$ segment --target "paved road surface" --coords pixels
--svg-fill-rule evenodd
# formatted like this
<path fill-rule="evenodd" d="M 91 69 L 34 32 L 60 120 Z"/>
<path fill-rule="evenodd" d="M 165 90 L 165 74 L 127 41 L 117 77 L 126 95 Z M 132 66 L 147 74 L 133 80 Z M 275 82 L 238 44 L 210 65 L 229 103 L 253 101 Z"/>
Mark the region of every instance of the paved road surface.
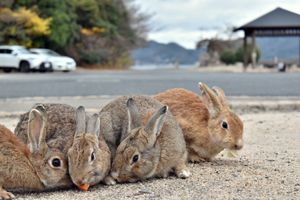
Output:
<path fill-rule="evenodd" d="M 39 73 L 21 74 L 0 74 L 0 98 L 30 97 L 39 96 L 49 97 L 50 96 L 79 96 L 102 95 L 142 94 L 154 94 L 169 88 L 178 87 L 183 87 L 198 92 L 197 82 L 202 81 L 211 86 L 216 85 L 224 88 L 227 94 L 231 96 L 300 96 L 300 73 L 221 73 L 208 73 L 189 71 L 159 70 L 161 71 L 141 71 L 95 72 L 91 71 L 85 72 L 59 73 L 37 74 Z"/>

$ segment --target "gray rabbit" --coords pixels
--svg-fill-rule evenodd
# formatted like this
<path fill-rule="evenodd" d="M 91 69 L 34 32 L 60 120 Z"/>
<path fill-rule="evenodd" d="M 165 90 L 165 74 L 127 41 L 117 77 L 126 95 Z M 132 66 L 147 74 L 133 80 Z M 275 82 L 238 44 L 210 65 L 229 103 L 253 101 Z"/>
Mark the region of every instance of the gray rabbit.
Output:
<path fill-rule="evenodd" d="M 148 96 L 124 96 L 114 100 L 104 107 L 100 112 L 101 124 L 101 130 L 107 143 L 110 148 L 112 154 L 113 162 L 111 173 L 112 178 L 120 182 L 133 182 L 153 177 L 167 177 L 174 169 L 177 176 L 182 178 L 186 178 L 190 176 L 190 172 L 186 165 L 187 159 L 187 153 L 185 141 L 181 129 L 176 121 L 175 117 L 168 111 L 168 108 L 156 100 Z M 115 184 L 112 180 L 110 184 Z"/>

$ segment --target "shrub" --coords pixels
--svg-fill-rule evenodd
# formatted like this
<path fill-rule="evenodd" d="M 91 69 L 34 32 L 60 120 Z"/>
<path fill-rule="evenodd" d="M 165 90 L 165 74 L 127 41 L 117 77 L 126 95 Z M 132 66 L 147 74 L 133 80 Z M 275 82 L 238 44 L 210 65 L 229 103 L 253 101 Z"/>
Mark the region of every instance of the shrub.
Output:
<path fill-rule="evenodd" d="M 243 47 L 241 47 L 234 51 L 230 49 L 225 50 L 221 53 L 220 58 L 221 62 L 225 63 L 227 65 L 231 64 L 235 64 L 237 62 L 243 62 L 244 58 L 243 59 L 243 54 L 244 50 Z M 247 49 L 248 59 L 248 63 L 246 64 L 250 64 L 251 62 L 252 53 L 252 49 L 250 48 Z M 260 58 L 260 51 L 257 47 L 256 50 L 257 56 L 256 61 L 258 62 Z"/>
<path fill-rule="evenodd" d="M 243 62 L 244 60 L 243 55 L 244 49 L 245 48 L 241 47 L 237 49 L 235 54 L 236 62 Z M 248 59 L 248 63 L 246 64 L 250 64 L 252 59 L 251 53 L 252 55 L 252 50 L 249 46 L 247 49 Z M 259 49 L 260 48 L 256 47 L 257 59 L 256 61 L 258 62 L 260 58 L 261 54 Z"/>
<path fill-rule="evenodd" d="M 222 52 L 220 56 L 220 60 L 227 65 L 231 64 L 235 64 L 236 62 L 236 55 L 235 55 L 236 53 L 234 51 L 230 50 L 226 50 Z"/>

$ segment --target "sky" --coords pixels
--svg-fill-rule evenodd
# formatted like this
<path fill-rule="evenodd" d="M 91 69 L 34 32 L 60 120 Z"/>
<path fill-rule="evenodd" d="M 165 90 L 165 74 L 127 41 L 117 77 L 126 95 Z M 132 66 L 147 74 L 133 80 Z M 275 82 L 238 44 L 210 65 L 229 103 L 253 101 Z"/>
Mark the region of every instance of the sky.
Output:
<path fill-rule="evenodd" d="M 278 7 L 280 7 L 300 14 L 300 0 L 216 0 L 135 0 L 135 3 L 140 7 L 140 11 L 150 14 L 152 16 L 149 21 L 150 31 L 148 34 L 148 39 L 155 40 L 163 43 L 176 42 L 187 48 L 194 49 L 197 41 L 208 38 L 217 37 L 236 37 L 243 36 L 243 32 L 233 34 L 229 31 L 230 27 L 238 27 Z"/>

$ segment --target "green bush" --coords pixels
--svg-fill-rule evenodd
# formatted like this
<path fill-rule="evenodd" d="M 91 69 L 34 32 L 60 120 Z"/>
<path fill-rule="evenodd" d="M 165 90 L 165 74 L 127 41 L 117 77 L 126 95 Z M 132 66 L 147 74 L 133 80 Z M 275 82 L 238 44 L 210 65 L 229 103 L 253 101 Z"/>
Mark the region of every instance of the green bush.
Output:
<path fill-rule="evenodd" d="M 236 62 L 243 62 L 244 60 L 243 55 L 244 49 L 245 48 L 241 47 L 237 49 L 235 54 Z M 250 64 L 252 59 L 252 48 L 248 47 L 247 49 L 248 59 L 248 63 L 246 64 Z M 256 61 L 258 62 L 260 58 L 261 54 L 259 49 L 260 48 L 256 47 L 257 59 Z"/>
<path fill-rule="evenodd" d="M 226 50 L 222 52 L 220 56 L 220 58 L 221 62 L 225 63 L 227 65 L 231 64 L 235 64 L 236 62 L 236 55 L 235 55 L 236 53 L 234 51 L 230 50 Z"/>
<path fill-rule="evenodd" d="M 221 53 L 220 58 L 221 62 L 225 63 L 227 65 L 231 64 L 235 64 L 237 62 L 243 62 L 244 58 L 243 59 L 243 54 L 244 50 L 242 46 L 235 51 L 229 49 L 225 50 Z M 248 59 L 248 63 L 246 64 L 250 64 L 252 59 L 252 49 L 250 48 L 247 49 Z M 257 48 L 256 47 L 257 58 L 257 62 L 259 61 L 261 54 L 259 49 Z"/>

